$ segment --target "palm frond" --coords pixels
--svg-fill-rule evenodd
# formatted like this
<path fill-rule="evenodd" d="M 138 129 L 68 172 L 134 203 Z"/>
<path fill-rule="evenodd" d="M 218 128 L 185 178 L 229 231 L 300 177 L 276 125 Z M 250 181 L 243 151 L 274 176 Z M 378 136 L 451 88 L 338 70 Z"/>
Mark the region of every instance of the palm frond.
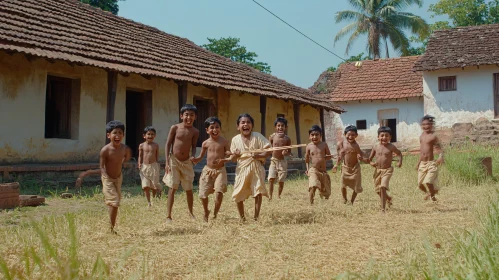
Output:
<path fill-rule="evenodd" d="M 341 11 L 336 13 L 335 18 L 336 23 L 339 23 L 343 21 L 354 20 L 352 19 L 358 20 L 362 20 L 365 16 L 364 14 L 354 11 L 346 10 L 348 11 Z"/>
<path fill-rule="evenodd" d="M 359 23 L 357 22 L 353 22 L 342 28 L 336 35 L 334 39 L 334 44 L 337 44 L 335 43 L 343 38 L 343 37 L 359 27 Z"/>
<path fill-rule="evenodd" d="M 410 29 L 412 33 L 418 34 L 424 34 L 429 32 L 430 28 L 426 21 L 422 18 L 411 13 L 399 12 L 395 14 L 393 14 L 387 19 L 393 24 L 398 27 L 406 29 Z"/>
<path fill-rule="evenodd" d="M 370 0 L 348 0 L 349 4 L 355 9 L 360 12 L 364 12 L 365 11 L 366 3 Z"/>
<path fill-rule="evenodd" d="M 360 35 L 367 33 L 367 30 L 358 29 L 353 32 L 353 33 L 350 37 L 347 44 L 345 54 L 348 55 L 348 53 L 353 45 L 353 43 L 357 40 Z"/>
<path fill-rule="evenodd" d="M 386 32 L 386 35 L 392 45 L 394 50 L 396 51 L 398 55 L 407 55 L 410 44 L 409 40 L 403 30 L 395 26 L 385 25 L 384 31 Z"/>

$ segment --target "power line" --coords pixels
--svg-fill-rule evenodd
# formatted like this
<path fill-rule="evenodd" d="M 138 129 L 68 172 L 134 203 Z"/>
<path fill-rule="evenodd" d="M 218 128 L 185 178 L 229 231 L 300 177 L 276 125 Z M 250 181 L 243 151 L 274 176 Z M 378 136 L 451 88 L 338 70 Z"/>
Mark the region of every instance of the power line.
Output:
<path fill-rule="evenodd" d="M 325 47 L 308 36 L 294 27 L 290 24 L 285 21 L 262 5 L 256 1 L 255 0 L 251 0 L 255 3 L 268 12 L 290 27 L 308 39 L 314 43 L 328 52 L 332 54 L 337 57 L 346 62 L 346 60 Z"/>

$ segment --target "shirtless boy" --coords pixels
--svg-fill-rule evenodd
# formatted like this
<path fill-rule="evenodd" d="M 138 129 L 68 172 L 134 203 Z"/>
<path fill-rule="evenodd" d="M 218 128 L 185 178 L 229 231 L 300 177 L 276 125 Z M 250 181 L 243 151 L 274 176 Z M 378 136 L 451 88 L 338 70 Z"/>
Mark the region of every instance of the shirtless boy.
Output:
<path fill-rule="evenodd" d="M 378 129 L 378 139 L 380 143 L 373 147 L 369 159 L 370 164 L 376 169 L 373 176 L 375 188 L 375 190 L 380 197 L 381 201 L 382 211 L 385 212 L 387 201 L 390 207 L 392 203 L 392 198 L 387 193 L 389 190 L 389 182 L 393 174 L 392 160 L 394 152 L 399 158 L 397 166 L 401 168 L 403 158 L 401 153 L 394 145 L 390 143 L 391 137 L 391 128 L 383 126 Z M 373 158 L 377 158 L 375 162 L 372 162 Z"/>
<path fill-rule="evenodd" d="M 186 192 L 188 208 L 191 217 L 194 218 L 193 211 L 193 189 L 194 171 L 192 159 L 196 152 L 196 146 L 199 135 L 199 130 L 193 127 L 194 122 L 197 114 L 197 109 L 194 105 L 186 104 L 180 109 L 180 117 L 182 122 L 171 127 L 165 147 L 166 160 L 165 169 L 165 174 L 163 181 L 169 188 L 167 204 L 167 223 L 172 221 L 171 213 L 174 202 L 174 194 L 181 184 L 183 189 Z"/>
<path fill-rule="evenodd" d="M 131 153 L 130 148 L 123 144 L 121 142 L 124 137 L 125 125 L 119 121 L 110 121 L 106 126 L 106 136 L 111 141 L 100 150 L 100 169 L 103 188 L 103 193 L 105 198 L 105 202 L 108 206 L 111 228 L 112 233 L 116 234 L 115 228 L 116 220 L 121 199 L 122 171 L 123 163 L 131 158 Z"/>
<path fill-rule="evenodd" d="M 434 117 L 427 115 L 422 118 L 421 125 L 423 132 L 420 138 L 420 158 L 416 168 L 418 171 L 418 186 L 422 191 L 426 193 L 425 200 L 431 198 L 432 202 L 437 200 L 435 196 L 439 189 L 437 185 L 438 173 L 438 165 L 443 164 L 443 151 L 439 139 L 434 133 L 433 127 L 434 123 Z M 434 148 L 439 155 L 438 159 L 434 161 Z"/>
<path fill-rule="evenodd" d="M 220 136 L 221 122 L 217 117 L 210 117 L 205 120 L 205 128 L 209 138 L 202 143 L 202 149 L 200 155 L 192 160 L 195 165 L 200 162 L 207 153 L 207 162 L 202 171 L 199 181 L 199 197 L 202 202 L 204 210 L 204 220 L 208 222 L 210 212 L 208 209 L 208 195 L 214 193 L 215 193 L 215 201 L 214 214 L 213 218 L 216 219 L 218 213 L 222 203 L 223 195 L 227 190 L 227 172 L 224 164 L 230 160 L 225 158 L 226 155 L 230 155 L 230 148 L 229 143 L 224 137 Z"/>
<path fill-rule="evenodd" d="M 309 139 L 312 141 L 306 147 L 305 161 L 307 165 L 307 174 L 309 178 L 309 193 L 310 203 L 313 204 L 316 190 L 319 189 L 321 198 L 328 199 L 331 194 L 331 188 L 330 177 L 326 170 L 326 161 L 331 159 L 332 156 L 327 144 L 321 140 L 322 129 L 317 125 L 313 125 L 309 131 Z"/>
<path fill-rule="evenodd" d="M 161 193 L 161 186 L 159 182 L 159 177 L 160 167 L 158 162 L 159 158 L 159 145 L 154 142 L 156 135 L 156 130 L 151 126 L 147 126 L 144 130 L 143 137 L 146 141 L 139 145 L 139 150 L 138 167 L 141 180 L 142 188 L 146 196 L 147 201 L 149 206 L 152 206 L 150 198 L 150 191 L 152 190 L 153 197 L 160 197 Z"/>
<path fill-rule="evenodd" d="M 355 140 L 358 136 L 356 127 L 352 125 L 348 125 L 344 131 L 345 139 L 337 143 L 337 149 L 338 159 L 337 163 L 333 168 L 333 172 L 336 172 L 338 166 L 342 163 L 341 172 L 341 191 L 344 202 L 346 205 L 348 203 L 347 194 L 347 187 L 351 188 L 353 191 L 350 202 L 352 205 L 356 198 L 357 194 L 362 192 L 363 190 L 361 182 L 361 167 L 358 160 L 362 160 L 367 163 L 368 162 L 367 158 L 363 160 L 363 154 L 358 144 Z"/>
<path fill-rule="evenodd" d="M 284 181 L 287 176 L 287 161 L 286 156 L 290 154 L 290 148 L 285 150 L 281 150 L 273 151 L 270 164 L 268 177 L 269 185 L 269 200 L 272 199 L 274 187 L 274 183 L 277 177 L 279 183 L 278 198 L 280 198 L 283 190 L 284 185 Z M 272 147 L 291 146 L 291 140 L 285 133 L 287 126 L 287 120 L 282 117 L 278 117 L 274 123 L 275 132 L 269 138 Z"/>

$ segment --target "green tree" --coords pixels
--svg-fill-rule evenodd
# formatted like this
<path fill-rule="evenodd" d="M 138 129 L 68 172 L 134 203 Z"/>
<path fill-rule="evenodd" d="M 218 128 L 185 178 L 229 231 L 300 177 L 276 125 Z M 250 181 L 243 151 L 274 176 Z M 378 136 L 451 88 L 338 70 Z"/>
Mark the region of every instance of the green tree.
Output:
<path fill-rule="evenodd" d="M 118 1 L 125 1 L 123 0 L 80 0 L 80 2 L 85 3 L 90 5 L 101 9 L 105 11 L 108 11 L 116 15 L 118 14 L 119 8 Z"/>
<path fill-rule="evenodd" d="M 370 59 L 370 57 L 365 55 L 364 54 L 363 52 L 355 56 L 351 56 L 347 59 L 339 63 L 336 67 L 334 66 L 329 67 L 327 70 L 328 71 L 333 72 L 337 70 L 341 64 L 359 61 L 366 60 Z"/>
<path fill-rule="evenodd" d="M 247 51 L 246 47 L 239 45 L 240 39 L 236 38 L 229 37 L 227 38 L 222 38 L 218 39 L 212 38 L 206 38 L 210 42 L 201 46 L 210 51 L 225 57 L 229 58 L 234 61 L 243 63 L 248 65 L 262 72 L 270 74 L 271 72 L 271 67 L 267 63 L 261 62 L 256 62 L 255 60 L 258 56 L 256 53 Z"/>
<path fill-rule="evenodd" d="M 354 21 L 343 28 L 336 34 L 335 43 L 348 34 L 352 33 L 348 41 L 346 49 L 346 54 L 350 50 L 354 42 L 362 35 L 368 35 L 367 49 L 369 56 L 375 58 L 380 58 L 381 46 L 385 45 L 386 57 L 389 57 L 388 48 L 388 42 L 390 42 L 395 51 L 403 55 L 407 55 L 410 44 L 409 40 L 404 32 L 407 29 L 417 35 L 428 32 L 429 28 L 428 24 L 422 18 L 411 13 L 400 11 L 412 5 L 422 6 L 422 0 L 348 0 L 350 4 L 355 10 L 339 11 L 335 17 L 336 23 L 347 21 Z"/>
<path fill-rule="evenodd" d="M 451 21 L 453 27 L 462 26 L 473 26 L 477 25 L 499 23 L 499 0 L 486 1 L 484 0 L 440 0 L 439 2 L 430 6 L 428 10 L 436 15 L 447 15 Z"/>
<path fill-rule="evenodd" d="M 427 42 L 432 32 L 439 30 L 461 26 L 473 26 L 487 24 L 499 23 L 499 0 L 486 1 L 482 0 L 440 0 L 439 2 L 429 7 L 429 12 L 433 13 L 432 18 L 436 15 L 444 15 L 448 16 L 451 22 L 445 21 L 439 21 L 430 25 L 430 32 L 422 34 L 416 37 L 414 36 L 409 39 L 413 45 L 409 50 L 410 55 L 422 55 L 425 51 Z"/>

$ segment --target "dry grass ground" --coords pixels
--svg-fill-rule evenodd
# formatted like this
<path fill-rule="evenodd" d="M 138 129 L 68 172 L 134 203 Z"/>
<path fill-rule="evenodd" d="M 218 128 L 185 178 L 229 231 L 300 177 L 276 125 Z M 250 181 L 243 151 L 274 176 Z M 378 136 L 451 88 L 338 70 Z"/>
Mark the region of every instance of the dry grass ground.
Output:
<path fill-rule="evenodd" d="M 443 168 L 440 178 L 442 188 L 438 203 L 423 201 L 423 195 L 416 187 L 417 172 L 414 168 L 415 158 L 409 158 L 402 169 L 396 169 L 391 182 L 391 193 L 394 198 L 394 205 L 385 215 L 379 212 L 379 199 L 373 190 L 371 166 L 362 165 L 364 191 L 353 206 L 343 204 L 339 188 L 339 174 L 332 175 L 333 194 L 330 200 L 322 200 L 317 197 L 315 205 L 308 205 L 306 178 L 299 178 L 286 182 L 282 199 L 263 200 L 261 219 L 257 222 L 240 223 L 235 205 L 230 198 L 231 190 L 226 194 L 218 220 L 202 221 L 202 205 L 196 198 L 195 208 L 196 220 L 189 220 L 184 192 L 177 194 L 173 211 L 173 223 L 165 224 L 166 199 L 155 200 L 153 208 L 147 208 L 144 196 L 125 195 L 118 217 L 117 236 L 108 233 L 108 218 L 102 194 L 65 200 L 51 197 L 43 207 L 0 212 L 0 251 L 7 267 L 12 274 L 23 275 L 27 278 L 65 278 L 46 265 L 38 269 L 31 263 L 28 269 L 26 263 L 31 250 L 41 256 L 47 256 L 31 220 L 35 220 L 46 235 L 62 260 L 69 259 L 70 236 L 68 226 L 68 217 L 74 217 L 76 225 L 77 251 L 80 275 L 89 277 L 98 265 L 94 265 L 98 256 L 102 258 L 108 278 L 168 279 L 175 278 L 199 279 L 256 278 L 260 279 L 347 278 L 424 278 L 417 265 L 427 260 L 429 250 L 435 265 L 455 257 L 455 234 L 464 230 L 472 230 L 479 227 L 478 217 L 486 208 L 492 196 L 496 196 L 497 183 L 489 181 L 480 185 L 471 185 L 460 180 Z M 245 202 L 247 217 L 252 217 L 254 202 L 251 198 Z M 213 208 L 213 200 L 210 196 L 210 208 Z"/>

